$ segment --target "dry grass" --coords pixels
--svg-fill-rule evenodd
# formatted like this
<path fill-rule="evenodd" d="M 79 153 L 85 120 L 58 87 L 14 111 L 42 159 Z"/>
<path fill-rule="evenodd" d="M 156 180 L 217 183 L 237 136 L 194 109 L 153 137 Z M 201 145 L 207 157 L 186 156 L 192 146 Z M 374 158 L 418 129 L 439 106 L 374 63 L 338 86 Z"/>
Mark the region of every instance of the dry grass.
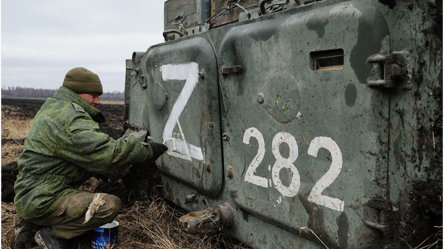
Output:
<path fill-rule="evenodd" d="M 201 235 L 193 235 L 185 233 L 179 228 L 178 218 L 184 214 L 181 210 L 176 209 L 167 203 L 154 192 L 150 197 L 158 197 L 148 201 L 137 201 L 130 209 L 124 210 L 124 213 L 118 216 L 117 220 L 120 224 L 119 229 L 119 248 L 196 248 L 200 249 L 215 248 L 247 248 L 223 233 L 211 236 Z"/>
<path fill-rule="evenodd" d="M 435 226 L 436 229 L 437 227 L 437 231 L 433 234 L 427 238 L 421 243 L 418 245 L 414 247 L 412 247 L 406 242 L 405 242 L 408 246 L 409 248 L 414 249 L 431 249 L 442 248 L 443 234 L 443 227 L 441 226 Z"/>
<path fill-rule="evenodd" d="M 16 118 L 19 114 L 19 109 L 6 106 L 2 106 L 1 129 L 1 134 L 2 142 L 1 151 L 2 165 L 11 163 L 16 161 L 18 157 L 23 150 L 24 140 L 30 128 L 32 121 L 31 119 L 23 120 Z M 3 112 L 4 108 L 9 110 L 8 115 Z"/>
<path fill-rule="evenodd" d="M 2 248 L 15 248 L 16 234 L 15 230 L 23 225 L 23 221 L 16 212 L 15 207 L 13 203 L 8 203 L 2 202 L 1 209 L 1 238 Z"/>
<path fill-rule="evenodd" d="M 194 235 L 185 233 L 179 228 L 178 219 L 184 213 L 168 203 L 156 193 L 153 193 L 144 200 L 135 202 L 130 208 L 121 210 L 121 213 L 116 217 L 119 224 L 119 248 L 160 248 L 164 249 L 169 248 L 194 248 L 198 249 L 221 248 L 243 249 L 248 247 L 226 235 L 222 233 L 210 236 L 204 235 Z M 2 248 L 11 249 L 15 248 L 16 235 L 18 230 L 23 226 L 23 222 L 16 212 L 13 204 L 2 202 Z M 89 248 L 90 244 L 90 240 L 77 241 L 78 248 Z M 42 248 L 39 245 L 32 248 Z"/>
<path fill-rule="evenodd" d="M 9 164 L 13 162 L 16 162 L 18 157 L 21 153 L 23 150 L 23 145 L 16 144 L 9 142 L 4 142 L 2 143 L 1 160 L 2 158 L 1 163 L 2 165 Z"/>
<path fill-rule="evenodd" d="M 2 115 L 1 124 L 2 135 L 2 139 L 5 138 L 13 139 L 19 141 L 25 139 L 26 136 L 30 128 L 32 121 L 33 120 L 20 120 L 14 117 Z"/>
<path fill-rule="evenodd" d="M 20 109 L 2 105 L 1 130 L 2 143 L 1 146 L 1 164 L 6 165 L 17 161 L 17 159 L 23 150 L 24 140 L 29 130 L 32 120 L 28 119 L 19 119 L 20 113 Z M 2 248 L 15 248 L 16 234 L 16 230 L 23 225 L 23 221 L 17 213 L 13 203 L 2 202 L 1 209 L 1 235 Z M 7 109 L 8 113 L 7 115 L 2 111 Z"/>

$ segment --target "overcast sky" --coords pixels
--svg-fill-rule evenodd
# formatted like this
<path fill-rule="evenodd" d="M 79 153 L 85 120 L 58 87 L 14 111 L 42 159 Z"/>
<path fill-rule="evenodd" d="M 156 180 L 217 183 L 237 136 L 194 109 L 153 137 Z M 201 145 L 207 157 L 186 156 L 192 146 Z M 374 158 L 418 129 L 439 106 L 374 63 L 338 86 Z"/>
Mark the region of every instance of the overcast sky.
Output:
<path fill-rule="evenodd" d="M 133 51 L 145 51 L 151 46 L 163 42 L 163 26 L 164 0 L 75 0 L 41 0 L 37 1 L 27 0 L 1 0 L 1 83 L 2 87 L 12 86 L 31 87 L 47 89 L 56 89 L 61 86 L 65 75 L 69 70 L 75 67 L 84 67 L 99 75 L 105 92 L 116 91 L 124 92 L 125 66 L 125 60 L 130 59 Z"/>

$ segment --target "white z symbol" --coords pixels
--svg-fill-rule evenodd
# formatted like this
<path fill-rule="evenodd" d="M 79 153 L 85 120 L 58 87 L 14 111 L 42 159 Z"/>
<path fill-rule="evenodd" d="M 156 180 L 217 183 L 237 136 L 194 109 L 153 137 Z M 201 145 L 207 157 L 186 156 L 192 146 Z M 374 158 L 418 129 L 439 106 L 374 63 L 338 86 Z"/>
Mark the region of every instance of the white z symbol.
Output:
<path fill-rule="evenodd" d="M 175 65 L 173 64 L 169 64 L 161 66 L 161 69 L 163 81 L 172 80 L 186 80 L 185 84 L 176 101 L 173 106 L 163 133 L 163 139 L 169 149 L 166 153 L 173 156 L 191 161 L 194 158 L 200 161 L 205 162 L 204 152 L 201 148 L 187 143 L 180 124 L 179 122 L 179 118 L 185 107 L 192 93 L 198 82 L 198 64 L 192 61 L 191 63 Z M 176 125 L 177 123 L 182 139 L 173 138 L 173 131 Z"/>

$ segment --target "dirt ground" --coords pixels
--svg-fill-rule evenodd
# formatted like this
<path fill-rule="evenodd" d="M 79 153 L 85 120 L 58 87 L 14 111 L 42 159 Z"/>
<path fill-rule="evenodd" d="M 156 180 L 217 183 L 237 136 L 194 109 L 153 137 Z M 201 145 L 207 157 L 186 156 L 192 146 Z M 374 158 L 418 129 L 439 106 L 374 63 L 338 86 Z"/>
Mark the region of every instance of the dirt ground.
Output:
<path fill-rule="evenodd" d="M 156 188 L 159 179 L 158 174 L 154 167 L 146 168 L 135 165 L 126 177 L 117 181 L 92 178 L 87 181 L 79 188 L 94 192 L 106 192 L 120 197 L 123 205 L 117 219 L 119 223 L 119 248 L 248 248 L 247 246 L 223 233 L 212 235 L 189 235 L 179 229 L 178 218 L 187 212 L 162 198 L 160 189 Z M 28 130 L 35 115 L 43 104 L 43 100 L 19 100 L 2 98 L 2 131 L 1 172 L 2 184 L 1 188 L 2 194 L 2 224 L 1 234 L 2 248 L 15 248 L 16 235 L 24 223 L 16 212 L 13 202 L 14 193 L 13 186 L 18 172 L 17 165 L 17 159 L 23 149 L 24 141 Z M 107 122 L 101 126 L 101 130 L 117 140 L 123 133 L 123 116 L 124 106 L 117 104 L 103 104 L 98 107 L 105 115 Z M 78 248 L 90 248 L 90 233 L 74 241 Z M 44 248 L 36 244 L 33 248 Z"/>

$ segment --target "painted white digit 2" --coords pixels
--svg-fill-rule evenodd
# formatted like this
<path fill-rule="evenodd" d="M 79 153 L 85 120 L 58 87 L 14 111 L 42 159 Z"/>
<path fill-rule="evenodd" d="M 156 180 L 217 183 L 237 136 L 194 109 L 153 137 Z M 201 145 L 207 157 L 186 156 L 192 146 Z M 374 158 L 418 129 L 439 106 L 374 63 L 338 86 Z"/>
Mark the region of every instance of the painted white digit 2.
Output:
<path fill-rule="evenodd" d="M 163 134 L 163 139 L 169 148 L 166 154 L 191 161 L 194 158 L 201 161 L 205 160 L 204 152 L 201 148 L 187 143 L 179 122 L 179 118 L 185 107 L 192 93 L 198 82 L 198 64 L 194 62 L 191 62 L 186 64 L 169 64 L 161 66 L 161 69 L 163 81 L 170 80 L 186 80 L 185 84 L 172 108 L 170 115 L 167 120 Z M 176 125 L 177 124 L 183 140 L 173 138 L 173 131 Z"/>
<path fill-rule="evenodd" d="M 246 172 L 245 177 L 245 181 L 249 182 L 262 187 L 267 188 L 268 186 L 268 182 L 267 178 L 262 177 L 255 175 L 254 174 L 261 161 L 262 161 L 265 153 L 265 144 L 264 139 L 262 135 L 256 128 L 253 127 L 246 130 L 243 137 L 243 143 L 244 143 L 248 145 L 251 137 L 255 137 L 257 139 L 258 143 L 258 151 L 256 155 L 250 164 Z"/>
<path fill-rule="evenodd" d="M 343 162 L 342 155 L 339 147 L 335 141 L 328 137 L 317 137 L 311 141 L 308 151 L 308 154 L 314 157 L 317 157 L 317 154 L 320 148 L 325 148 L 330 152 L 332 157 L 332 161 L 331 165 L 329 169 L 316 183 L 308 197 L 311 202 L 342 212 L 344 209 L 344 201 L 336 198 L 328 197 L 330 196 L 321 195 L 322 191 L 332 184 L 339 175 L 341 171 Z"/>
<path fill-rule="evenodd" d="M 298 156 L 298 146 L 294 137 L 290 133 L 280 132 L 274 136 L 272 143 L 272 152 L 276 160 L 272 169 L 272 178 L 276 188 L 283 196 L 292 197 L 298 193 L 300 186 L 300 176 L 298 170 L 293 164 L 296 160 Z M 320 148 L 324 148 L 328 150 L 332 157 L 332 162 L 328 171 L 316 183 L 309 195 L 308 200 L 312 202 L 340 212 L 344 212 L 344 201 L 321 194 L 323 190 L 330 186 L 339 175 L 341 171 L 343 162 L 342 155 L 339 147 L 335 141 L 328 137 L 316 137 L 311 142 L 308 151 L 309 155 L 316 157 Z M 244 132 L 243 143 L 249 144 L 250 137 L 255 137 L 258 142 L 258 152 L 247 169 L 245 177 L 245 181 L 249 182 L 262 187 L 268 188 L 267 178 L 261 177 L 254 174 L 264 157 L 265 153 L 265 144 L 263 136 L 257 128 L 251 127 Z M 280 178 L 280 170 L 284 168 L 290 169 L 293 176 L 289 187 L 283 185 Z M 290 151 L 288 158 L 283 158 L 279 150 L 279 146 L 283 143 L 287 143 L 289 147 Z"/>
<path fill-rule="evenodd" d="M 297 169 L 293 164 L 298 156 L 298 147 L 297 143 L 295 139 L 290 133 L 281 132 L 276 134 L 272 141 L 272 153 L 274 154 L 276 161 L 272 169 L 272 178 L 277 190 L 284 196 L 291 197 L 295 196 L 298 193 L 300 185 L 300 177 L 299 173 Z M 292 176 L 291 184 L 287 187 L 283 185 L 280 179 L 279 173 L 282 168 L 287 168 L 291 170 Z M 279 147 L 281 143 L 287 143 L 290 150 L 288 158 L 284 159 L 280 153 Z"/>

